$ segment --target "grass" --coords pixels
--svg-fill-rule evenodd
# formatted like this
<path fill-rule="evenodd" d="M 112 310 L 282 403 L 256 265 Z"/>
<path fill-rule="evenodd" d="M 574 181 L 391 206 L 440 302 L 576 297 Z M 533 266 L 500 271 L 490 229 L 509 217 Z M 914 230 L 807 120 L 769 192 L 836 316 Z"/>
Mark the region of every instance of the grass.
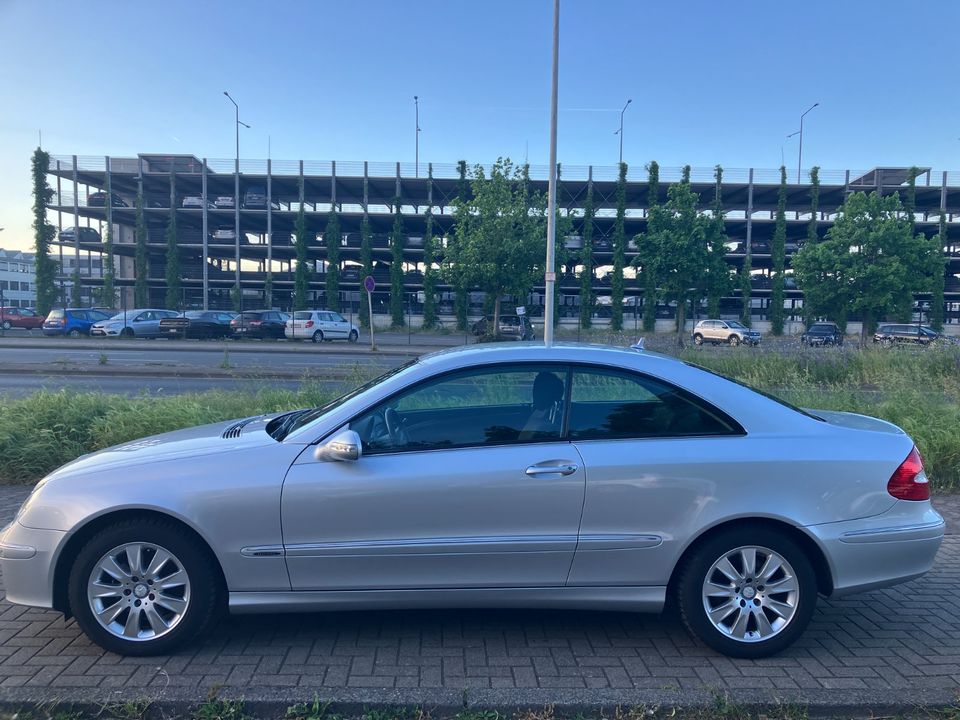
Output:
<path fill-rule="evenodd" d="M 900 426 L 914 438 L 923 456 L 934 491 L 960 489 L 960 352 L 955 348 L 921 350 L 834 348 L 809 349 L 785 343 L 767 348 L 688 348 L 679 352 L 680 358 L 732 377 L 804 407 L 857 412 L 882 418 Z M 69 391 L 39 392 L 20 399 L 0 399 L 0 482 L 30 483 L 79 455 L 146 436 L 190 426 L 287 409 L 316 406 L 336 394 L 305 378 L 297 391 L 271 388 L 268 380 L 259 380 L 248 390 L 167 396 L 128 397 Z M 345 384 L 352 387 L 367 379 L 368 370 L 355 366 Z"/>

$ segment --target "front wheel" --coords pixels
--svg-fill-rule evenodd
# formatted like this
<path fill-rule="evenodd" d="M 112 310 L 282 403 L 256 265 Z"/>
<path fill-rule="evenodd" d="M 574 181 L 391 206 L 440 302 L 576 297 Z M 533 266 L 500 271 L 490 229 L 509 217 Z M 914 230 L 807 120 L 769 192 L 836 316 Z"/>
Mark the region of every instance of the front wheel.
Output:
<path fill-rule="evenodd" d="M 740 344 L 740 338 L 736 335 L 732 335 L 728 338 L 728 342 L 730 346 L 735 347 Z"/>
<path fill-rule="evenodd" d="M 76 329 L 74 329 L 69 332 L 69 337 L 74 338 L 78 338 L 81 336 L 81 332 Z"/>
<path fill-rule="evenodd" d="M 358 341 L 359 335 L 356 330 L 351 330 L 348 336 L 348 340 L 350 343 L 354 343 Z"/>
<path fill-rule="evenodd" d="M 709 647 L 731 657 L 756 658 L 769 656 L 784 650 L 802 634 L 809 622 L 816 604 L 817 584 L 813 568 L 802 549 L 785 534 L 766 527 L 739 527 L 720 532 L 697 546 L 686 562 L 677 585 L 677 597 L 683 619 L 689 630 Z"/>
<path fill-rule="evenodd" d="M 703 344 L 704 340 L 702 334 L 697 333 L 693 337 L 693 338 L 695 345 L 700 346 Z"/>
<path fill-rule="evenodd" d="M 135 331 L 131 328 L 124 328 L 121 332 L 121 337 L 127 338 L 131 338 L 135 337 Z"/>
<path fill-rule="evenodd" d="M 96 643 L 106 650 L 124 655 L 147 655 L 164 654 L 195 638 L 210 626 L 221 605 L 219 570 L 210 556 L 178 526 L 165 519 L 141 519 L 120 521 L 96 534 L 84 545 L 73 564 L 68 583 L 70 609 L 82 630 Z"/>
<path fill-rule="evenodd" d="M 316 330 L 311 338 L 313 343 L 321 343 L 324 339 L 323 332 L 320 330 Z"/>

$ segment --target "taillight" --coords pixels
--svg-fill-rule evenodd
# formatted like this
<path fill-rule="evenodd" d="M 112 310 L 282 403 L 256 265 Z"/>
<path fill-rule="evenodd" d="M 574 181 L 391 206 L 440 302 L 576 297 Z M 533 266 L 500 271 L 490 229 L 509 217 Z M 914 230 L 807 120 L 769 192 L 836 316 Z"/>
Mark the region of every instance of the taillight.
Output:
<path fill-rule="evenodd" d="M 64 319 L 62 319 L 60 324 L 65 327 L 67 323 L 67 321 L 65 317 Z"/>
<path fill-rule="evenodd" d="M 314 324 L 312 320 L 308 321 L 307 321 L 305 325 L 305 328 L 309 328 L 313 327 Z"/>
<path fill-rule="evenodd" d="M 920 501 L 929 500 L 930 496 L 928 479 L 924 471 L 922 460 L 915 445 L 910 453 L 893 474 L 888 482 L 887 491 L 894 497 L 901 500 Z"/>

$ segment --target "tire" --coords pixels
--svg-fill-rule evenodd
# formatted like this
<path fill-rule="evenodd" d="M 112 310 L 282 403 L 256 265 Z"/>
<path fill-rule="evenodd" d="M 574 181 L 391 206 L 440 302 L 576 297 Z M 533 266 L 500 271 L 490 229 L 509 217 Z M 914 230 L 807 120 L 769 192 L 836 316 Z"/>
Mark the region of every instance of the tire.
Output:
<path fill-rule="evenodd" d="M 134 338 L 135 334 L 134 330 L 128 327 L 121 330 L 120 336 L 124 338 Z"/>
<path fill-rule="evenodd" d="M 348 341 L 351 343 L 356 343 L 359 337 L 359 333 L 355 330 L 351 330 L 348 336 Z"/>
<path fill-rule="evenodd" d="M 9 320 L 5 320 L 4 322 L 3 320 L 2 326 L 3 330 L 11 330 L 12 328 L 12 324 Z"/>
<path fill-rule="evenodd" d="M 222 575 L 211 554 L 179 526 L 168 520 L 139 518 L 121 521 L 100 531 L 85 543 L 73 563 L 68 582 L 68 596 L 70 609 L 80 627 L 91 640 L 105 649 L 123 655 L 139 656 L 165 654 L 196 638 L 209 628 L 224 604 L 219 579 Z M 124 547 L 141 546 L 139 571 L 131 568 Z M 105 615 L 119 604 L 126 605 L 115 614 L 111 630 L 97 618 L 95 606 Z M 160 552 L 166 552 L 171 558 L 153 570 L 150 565 Z M 101 597 L 88 598 L 88 585 L 96 581 Z M 155 592 L 164 579 L 174 579 L 166 593 Z M 115 581 L 101 568 L 106 564 L 120 577 Z M 139 639 L 123 637 L 129 625 L 130 635 L 139 634 Z M 104 590 L 115 592 L 116 598 L 102 594 Z M 182 574 L 187 583 L 176 583 Z"/>
<path fill-rule="evenodd" d="M 703 344 L 704 340 L 702 334 L 698 333 L 693 335 L 693 340 L 695 344 L 695 345 L 700 346 Z"/>
<path fill-rule="evenodd" d="M 736 335 L 730 335 L 728 339 L 728 344 L 732 347 L 737 347 L 740 343 L 740 338 Z"/>
<path fill-rule="evenodd" d="M 78 329 L 74 329 L 69 332 L 69 337 L 73 338 L 77 338 L 81 337 L 81 333 Z"/>
<path fill-rule="evenodd" d="M 312 335 L 311 339 L 313 343 L 319 343 L 323 342 L 324 338 L 323 332 L 320 330 L 316 330 Z"/>
<path fill-rule="evenodd" d="M 773 528 L 740 526 L 719 532 L 696 545 L 684 563 L 676 588 L 676 595 L 682 618 L 688 629 L 704 644 L 725 655 L 741 658 L 760 658 L 776 654 L 791 645 L 806 630 L 817 601 L 817 583 L 813 568 L 803 550 L 787 535 Z M 753 549 L 755 575 L 762 571 L 770 556 L 777 556 L 780 566 L 766 577 L 749 577 L 744 561 Z M 725 559 L 739 580 L 725 576 L 716 566 Z M 787 590 L 771 593 L 768 587 L 770 581 Z M 716 625 L 708 613 L 707 606 L 712 607 L 718 620 Z M 705 597 L 708 580 L 714 589 L 712 596 Z M 728 604 L 730 613 L 722 615 Z"/>

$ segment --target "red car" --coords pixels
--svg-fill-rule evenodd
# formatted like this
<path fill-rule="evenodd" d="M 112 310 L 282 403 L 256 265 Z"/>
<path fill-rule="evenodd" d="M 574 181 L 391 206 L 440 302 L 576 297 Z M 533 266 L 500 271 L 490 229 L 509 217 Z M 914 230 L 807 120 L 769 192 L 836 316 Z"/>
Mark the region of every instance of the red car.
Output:
<path fill-rule="evenodd" d="M 6 308 L 0 308 L 0 324 L 4 330 L 8 330 L 12 328 L 22 328 L 30 330 L 42 327 L 45 318 L 37 314 L 34 310 L 23 308 L 4 307 Z"/>

